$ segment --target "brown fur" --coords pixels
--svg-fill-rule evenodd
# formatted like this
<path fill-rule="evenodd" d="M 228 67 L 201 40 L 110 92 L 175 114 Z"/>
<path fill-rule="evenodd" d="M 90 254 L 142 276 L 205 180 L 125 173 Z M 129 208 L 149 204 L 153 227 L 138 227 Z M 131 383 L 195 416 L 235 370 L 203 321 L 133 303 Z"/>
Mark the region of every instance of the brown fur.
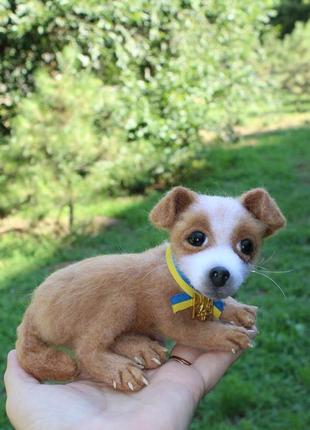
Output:
<path fill-rule="evenodd" d="M 178 222 L 173 225 L 170 232 L 171 243 L 173 248 L 174 254 L 178 256 L 186 255 L 202 251 L 205 248 L 214 245 L 215 241 L 213 233 L 211 229 L 209 221 L 207 216 L 202 212 L 193 212 L 189 210 L 180 216 Z M 191 232 L 196 230 L 201 231 L 207 234 L 208 238 L 208 242 L 201 247 L 197 248 L 191 246 L 186 240 L 188 236 Z"/>
<path fill-rule="evenodd" d="M 251 190 L 247 192 L 241 196 L 241 202 L 254 216 L 256 218 L 265 224 L 265 229 L 264 238 L 271 235 L 281 228 L 284 227 L 286 222 L 284 217 L 276 203 L 270 196 L 267 191 L 262 188 L 257 188 Z"/>
<path fill-rule="evenodd" d="M 153 209 L 150 214 L 150 220 L 156 227 L 161 228 L 168 229 L 172 227 L 175 223 L 178 218 L 196 199 L 196 194 L 190 190 L 184 187 L 178 186 L 180 187 L 174 187 Z"/>
<path fill-rule="evenodd" d="M 229 351 L 247 348 L 251 344 L 246 328 L 223 324 L 219 321 L 210 321 L 202 322 L 191 319 L 191 310 L 186 310 L 173 315 L 170 305 L 170 297 L 180 291 L 168 270 L 165 261 L 165 244 L 138 254 L 109 255 L 90 258 L 57 271 L 47 278 L 35 291 L 30 305 L 18 330 L 17 351 L 18 358 L 22 366 L 40 380 L 52 379 L 65 380 L 76 378 L 79 372 L 91 379 L 100 381 L 121 390 L 139 390 L 144 384 L 142 366 L 149 368 L 157 367 L 165 358 L 165 350 L 153 339 L 163 336 L 183 344 L 204 349 Z M 156 205 L 150 215 L 151 221 L 161 228 L 175 228 L 170 242 L 177 252 L 181 250 L 177 237 L 178 223 L 204 222 L 201 216 L 191 221 L 190 206 L 195 200 L 195 193 L 182 187 L 176 187 Z M 250 328 L 255 322 L 255 308 L 238 304 L 234 301 L 227 304 L 221 319 L 234 322 Z M 76 355 L 77 363 L 63 352 L 54 349 L 53 345 L 62 345 L 73 349 Z"/>
<path fill-rule="evenodd" d="M 252 217 L 248 217 L 247 219 L 243 219 L 238 225 L 234 231 L 231 240 L 232 244 L 235 251 L 239 256 L 241 258 L 248 262 L 252 262 L 256 260 L 261 245 L 262 239 L 265 233 L 265 225 L 261 221 L 257 220 Z M 253 253 L 249 256 L 245 255 L 238 251 L 237 245 L 239 241 L 244 238 L 251 239 L 254 245 L 254 249 Z"/>

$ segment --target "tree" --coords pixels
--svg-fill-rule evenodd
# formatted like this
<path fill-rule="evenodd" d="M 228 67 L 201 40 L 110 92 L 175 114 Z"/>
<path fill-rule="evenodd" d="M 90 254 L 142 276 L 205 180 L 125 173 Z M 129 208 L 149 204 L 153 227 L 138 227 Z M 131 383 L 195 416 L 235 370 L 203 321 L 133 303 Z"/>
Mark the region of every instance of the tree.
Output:
<path fill-rule="evenodd" d="M 190 170 L 205 149 L 199 138 L 199 129 L 206 128 L 218 132 L 231 129 L 248 115 L 255 113 L 266 101 L 271 88 L 270 77 L 260 74 L 260 65 L 266 61 L 265 49 L 261 41 L 261 33 L 267 31 L 274 0 L 233 0 L 229 2 L 222 0 L 171 0 L 121 0 L 97 2 L 92 0 L 61 0 L 49 1 L 31 0 L 15 2 L 7 0 L 4 13 L 0 14 L 0 47 L 3 51 L 3 60 L 0 65 L 0 76 L 4 78 L 7 103 L 3 108 L 4 126 L 8 133 L 13 123 L 13 129 L 10 150 L 21 158 L 19 176 L 36 177 L 41 196 L 57 192 L 52 184 L 50 192 L 45 184 L 61 180 L 66 191 L 67 205 L 71 196 L 87 182 L 92 190 L 113 192 L 123 190 L 127 192 L 140 191 L 155 184 L 168 185 Z M 84 152 L 80 142 L 83 130 L 91 148 L 98 148 L 108 141 L 106 155 L 93 154 L 85 173 L 78 155 Z M 68 45 L 77 47 L 78 72 L 65 71 L 58 52 Z M 87 115 L 78 114 L 77 103 L 82 92 L 86 94 L 82 101 L 88 105 Z M 31 157 L 27 152 L 23 140 L 31 149 Z M 18 111 L 17 120 L 12 120 L 14 111 Z M 70 127 L 63 123 L 65 118 Z"/>
<path fill-rule="evenodd" d="M 0 51 L 1 55 L 0 72 L 0 89 L 2 130 L 9 132 L 18 101 L 34 89 L 34 77 L 37 69 L 43 66 L 54 72 L 58 68 L 57 54 L 67 45 L 74 42 L 79 46 L 83 65 L 91 69 L 105 85 L 123 85 L 128 83 L 137 88 L 141 82 L 140 94 L 151 97 L 156 90 L 153 102 L 157 103 L 161 115 L 165 118 L 165 103 L 171 99 L 165 93 L 159 100 L 156 85 L 161 78 L 167 79 L 166 93 L 169 85 L 177 86 L 181 81 L 184 95 L 186 84 L 194 87 L 189 101 L 203 99 L 202 95 L 197 93 L 196 86 L 201 83 L 201 89 L 205 91 L 207 101 L 212 108 L 218 99 L 223 113 L 228 108 L 238 113 L 239 108 L 233 109 L 231 101 L 225 102 L 226 96 L 237 88 L 236 92 L 249 99 L 253 85 L 258 79 L 255 73 L 255 64 L 261 57 L 260 32 L 267 22 L 275 0 L 259 0 L 254 3 L 249 0 L 233 0 L 229 2 L 214 0 L 173 0 L 169 2 L 162 0 L 121 0 L 96 2 L 91 0 L 57 0 L 53 1 L 31 0 L 4 0 L 0 6 Z M 242 86 L 241 94 L 238 86 Z"/>
<path fill-rule="evenodd" d="M 269 52 L 269 69 L 268 73 L 274 75 L 284 99 L 295 103 L 298 109 L 302 109 L 302 102 L 309 103 L 310 93 L 310 52 L 309 48 L 310 44 L 310 20 L 306 23 L 298 22 L 293 32 L 285 35 L 284 39 L 280 40 L 274 37 L 270 37 L 267 44 Z"/>
<path fill-rule="evenodd" d="M 292 33 L 294 29 L 297 22 L 307 22 L 310 17 L 310 4 L 309 0 L 281 0 L 279 4 L 276 9 L 276 14 L 271 21 L 273 25 L 279 27 L 279 32 L 282 39 L 287 33 L 288 34 Z"/>
<path fill-rule="evenodd" d="M 31 192 L 31 203 L 33 207 L 38 206 L 40 211 L 45 211 L 53 207 L 68 206 L 68 222 L 71 230 L 74 223 L 74 206 L 78 197 L 86 188 L 91 175 L 91 170 L 98 161 L 109 156 L 111 143 L 116 136 L 114 132 L 112 105 L 115 108 L 114 92 L 111 88 L 103 87 L 100 81 L 87 71 L 80 69 L 78 60 L 79 52 L 73 45 L 66 48 L 62 54 L 58 56 L 59 70 L 50 76 L 46 70 L 40 70 L 36 76 L 36 91 L 30 96 L 23 99 L 19 106 L 18 114 L 13 123 L 12 137 L 9 147 L 11 159 L 18 167 L 16 179 L 22 194 L 27 195 Z M 105 127 L 105 135 L 98 134 Z"/>

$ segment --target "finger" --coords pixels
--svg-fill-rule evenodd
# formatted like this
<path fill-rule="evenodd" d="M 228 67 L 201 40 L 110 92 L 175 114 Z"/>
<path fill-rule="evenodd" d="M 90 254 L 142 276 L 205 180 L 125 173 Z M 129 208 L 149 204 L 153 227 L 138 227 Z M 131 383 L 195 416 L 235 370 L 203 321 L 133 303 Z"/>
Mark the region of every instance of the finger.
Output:
<path fill-rule="evenodd" d="M 198 371 L 202 378 L 204 382 L 205 388 L 205 392 L 207 392 L 213 388 L 224 374 L 228 368 L 232 365 L 241 354 L 235 354 L 228 352 L 209 352 L 199 356 L 195 362 L 193 363 L 193 367 Z"/>
<path fill-rule="evenodd" d="M 147 374 L 151 373 L 151 384 L 136 394 L 142 401 L 144 413 L 148 416 L 154 415 L 154 411 L 161 412 L 154 417 L 156 420 L 155 428 L 184 429 L 189 427 L 193 414 L 202 395 L 203 386 L 200 375 L 190 366 L 183 365 L 175 361 L 169 360 L 167 362 L 154 371 L 148 371 Z M 151 407 L 150 414 L 146 411 Z"/>
<path fill-rule="evenodd" d="M 178 356 L 186 360 L 191 363 L 192 363 L 205 351 L 203 351 L 199 349 L 193 348 L 179 344 L 178 344 L 176 345 L 175 345 L 171 352 L 171 356 Z"/>
<path fill-rule="evenodd" d="M 37 380 L 27 373 L 21 368 L 17 360 L 16 352 L 17 351 L 13 350 L 9 352 L 7 362 L 7 368 L 4 375 L 4 383 L 8 394 L 11 391 L 15 391 L 19 389 L 25 385 L 35 385 L 40 383 Z"/>
<path fill-rule="evenodd" d="M 206 353 L 198 349 L 191 348 L 183 345 L 177 345 L 172 349 L 172 354 L 181 357 L 193 364 L 189 366 L 178 362 L 170 360 L 155 374 L 155 382 L 164 378 L 169 378 L 169 380 L 184 385 L 192 391 L 196 400 L 202 397 L 207 392 L 213 388 L 229 367 L 240 355 L 227 352 L 210 352 Z"/>
<path fill-rule="evenodd" d="M 151 387 L 154 389 L 159 386 L 162 391 L 162 388 L 164 383 L 166 393 L 176 390 L 180 393 L 184 390 L 186 393 L 190 392 L 195 403 L 198 402 L 201 397 L 204 393 L 204 384 L 201 376 L 197 370 L 191 365 L 183 364 L 175 360 L 169 360 L 159 368 L 154 371 L 148 372 L 148 376 L 151 381 Z M 202 354 L 202 351 L 181 345 L 177 345 L 172 349 L 172 354 L 180 357 L 192 363 Z M 161 391 L 161 399 L 163 395 Z"/>

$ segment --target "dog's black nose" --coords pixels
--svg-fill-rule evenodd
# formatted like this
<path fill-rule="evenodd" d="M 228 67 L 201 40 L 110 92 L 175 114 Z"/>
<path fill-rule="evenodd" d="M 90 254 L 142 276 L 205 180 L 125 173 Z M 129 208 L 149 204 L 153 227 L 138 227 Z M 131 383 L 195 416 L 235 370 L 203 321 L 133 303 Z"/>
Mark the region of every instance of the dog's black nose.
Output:
<path fill-rule="evenodd" d="M 224 286 L 228 279 L 229 279 L 230 275 L 229 271 L 224 267 L 218 266 L 210 270 L 209 276 L 212 282 L 215 287 L 220 287 Z"/>

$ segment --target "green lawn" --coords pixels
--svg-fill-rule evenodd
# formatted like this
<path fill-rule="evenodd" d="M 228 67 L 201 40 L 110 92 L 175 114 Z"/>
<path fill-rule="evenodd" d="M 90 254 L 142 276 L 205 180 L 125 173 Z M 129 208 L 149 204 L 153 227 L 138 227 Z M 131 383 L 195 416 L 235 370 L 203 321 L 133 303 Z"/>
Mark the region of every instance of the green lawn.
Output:
<path fill-rule="evenodd" d="M 206 149 L 205 160 L 190 180 L 184 178 L 183 183 L 203 193 L 238 194 L 252 187 L 265 186 L 277 200 L 288 220 L 288 229 L 266 242 L 263 253 L 266 260 L 263 265 L 271 270 L 295 270 L 290 273 L 272 275 L 285 291 L 287 298 L 268 280 L 253 274 L 238 295 L 239 299 L 260 306 L 259 323 L 260 332 L 255 349 L 247 352 L 218 386 L 214 392 L 202 401 L 196 414 L 191 429 L 285 430 L 304 430 L 310 427 L 310 407 L 308 390 L 310 382 L 309 352 L 310 348 L 309 336 L 306 332 L 306 323 L 309 317 L 308 273 L 306 269 L 309 258 L 310 233 L 309 229 L 310 173 L 310 129 L 299 128 L 247 137 L 237 144 L 220 147 L 210 146 Z M 160 194 L 153 194 L 145 198 L 137 197 L 105 201 L 79 208 L 80 216 L 102 214 L 119 218 L 122 222 L 95 237 L 73 236 L 55 241 L 44 238 L 14 235 L 2 236 L 0 246 L 1 281 L 0 286 L 0 351 L 1 371 L 5 369 L 6 353 L 14 346 L 15 331 L 34 287 L 61 262 L 77 260 L 97 254 L 124 251 L 140 251 L 156 244 L 164 237 L 148 224 L 146 215 Z M 3 406 L 0 418 L 0 430 L 11 429 L 6 419 Z M 2 403 L 4 407 L 5 393 L 1 386 Z"/>

